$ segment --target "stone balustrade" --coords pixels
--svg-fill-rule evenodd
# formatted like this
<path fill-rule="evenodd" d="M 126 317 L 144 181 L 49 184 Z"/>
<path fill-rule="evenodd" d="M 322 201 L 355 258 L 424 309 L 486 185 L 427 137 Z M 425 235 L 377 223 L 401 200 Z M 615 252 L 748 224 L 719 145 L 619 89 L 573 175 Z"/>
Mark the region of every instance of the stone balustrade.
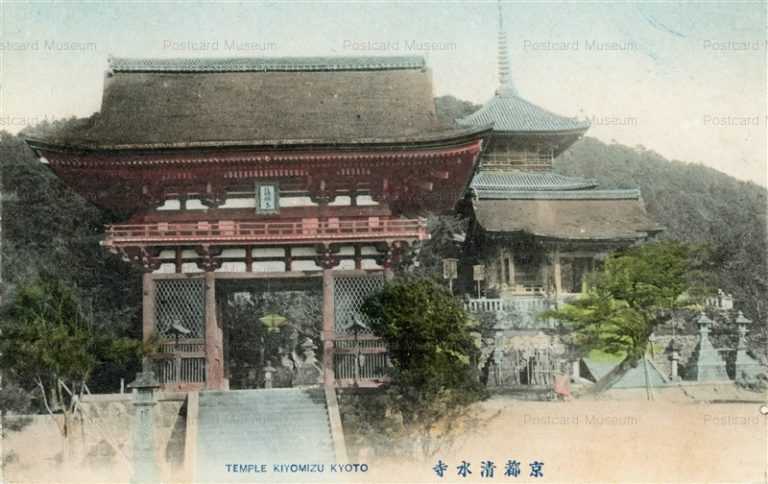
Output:
<path fill-rule="evenodd" d="M 466 310 L 473 313 L 491 312 L 496 314 L 500 321 L 512 327 L 527 328 L 555 328 L 558 324 L 556 320 L 550 318 L 544 319 L 540 318 L 541 313 L 559 306 L 571 299 L 574 295 L 562 296 L 557 298 L 534 295 L 521 295 L 501 298 L 470 298 L 465 305 Z"/>

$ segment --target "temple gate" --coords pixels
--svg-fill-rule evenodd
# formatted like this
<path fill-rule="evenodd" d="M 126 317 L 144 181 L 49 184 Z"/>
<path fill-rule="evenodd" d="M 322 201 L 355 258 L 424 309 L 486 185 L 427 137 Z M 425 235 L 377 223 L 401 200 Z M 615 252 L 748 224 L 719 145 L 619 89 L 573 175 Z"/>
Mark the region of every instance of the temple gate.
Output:
<path fill-rule="evenodd" d="M 108 226 L 102 246 L 143 268 L 143 337 L 154 345 L 158 376 L 165 390 L 228 389 L 227 367 L 221 311 L 217 304 L 217 285 L 224 281 L 319 279 L 322 285 L 322 374 L 326 386 L 374 386 L 383 383 L 387 364 L 386 349 L 359 311 L 363 300 L 382 285 L 404 252 L 428 237 L 424 213 L 450 211 L 466 190 L 489 126 L 461 128 L 437 122 L 430 75 L 423 59 L 418 57 L 327 58 L 111 59 L 105 82 L 101 112 L 72 126 L 26 142 L 43 162 L 74 189 L 97 204 L 122 214 L 123 222 Z"/>

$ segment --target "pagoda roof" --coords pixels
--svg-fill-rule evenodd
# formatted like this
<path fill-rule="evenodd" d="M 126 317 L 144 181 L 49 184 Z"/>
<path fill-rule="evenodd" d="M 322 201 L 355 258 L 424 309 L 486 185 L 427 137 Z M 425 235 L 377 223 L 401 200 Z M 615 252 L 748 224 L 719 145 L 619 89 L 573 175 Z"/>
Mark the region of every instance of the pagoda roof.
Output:
<path fill-rule="evenodd" d="M 441 124 L 436 117 L 431 76 L 422 57 L 339 57 L 172 59 L 134 59 L 112 58 L 105 82 L 100 112 L 58 130 L 44 133 L 31 133 L 31 146 L 55 150 L 134 150 L 236 146 L 247 147 L 315 146 L 440 144 L 447 140 L 476 135 L 490 127 L 454 127 Z"/>
<path fill-rule="evenodd" d="M 476 222 L 487 232 L 504 233 L 526 233 L 538 237 L 563 240 L 633 240 L 643 238 L 664 230 L 647 215 L 639 192 L 631 190 L 586 190 L 580 191 L 546 192 L 519 192 L 504 199 L 481 199 L 473 202 Z"/>
<path fill-rule="evenodd" d="M 543 191 L 578 190 L 594 188 L 598 185 L 597 180 L 578 177 L 570 177 L 550 172 L 497 171 L 480 171 L 472 180 L 471 187 L 479 198 L 507 198 L 507 195 L 518 192 Z"/>
<path fill-rule="evenodd" d="M 549 111 L 530 102 L 517 95 L 516 91 L 508 89 L 500 89 L 492 99 L 486 103 L 477 111 L 456 121 L 461 126 L 483 126 L 493 124 L 493 133 L 547 134 L 561 133 L 568 134 L 575 132 L 582 134 L 590 127 L 590 122 L 562 116 Z"/>

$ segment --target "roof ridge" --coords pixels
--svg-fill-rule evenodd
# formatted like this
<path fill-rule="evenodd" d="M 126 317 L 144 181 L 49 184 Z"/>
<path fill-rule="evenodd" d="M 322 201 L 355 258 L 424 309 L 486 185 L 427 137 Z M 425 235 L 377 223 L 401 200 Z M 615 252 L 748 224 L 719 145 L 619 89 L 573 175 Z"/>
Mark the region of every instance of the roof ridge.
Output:
<path fill-rule="evenodd" d="M 641 193 L 639 189 L 541 189 L 499 189 L 496 187 L 485 188 L 481 187 L 473 187 L 480 200 L 641 200 Z"/>
<path fill-rule="evenodd" d="M 262 72 L 285 71 L 353 71 L 380 70 L 426 69 L 426 62 L 424 56 L 328 56 L 306 57 L 297 56 L 271 57 L 184 57 L 162 58 L 118 57 L 109 56 L 108 60 L 110 72 Z"/>

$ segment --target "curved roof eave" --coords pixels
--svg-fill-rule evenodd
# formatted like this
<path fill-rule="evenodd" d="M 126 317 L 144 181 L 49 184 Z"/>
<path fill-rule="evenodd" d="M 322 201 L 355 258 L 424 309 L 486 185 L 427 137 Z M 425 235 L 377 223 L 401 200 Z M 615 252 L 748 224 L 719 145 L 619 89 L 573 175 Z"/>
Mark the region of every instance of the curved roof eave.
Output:
<path fill-rule="evenodd" d="M 456 123 L 461 126 L 467 126 L 494 123 L 494 133 L 502 134 L 527 135 L 557 135 L 582 134 L 591 127 L 590 121 L 562 116 L 539 106 L 517 95 L 498 93 L 476 111 L 462 118 L 457 119 Z"/>
<path fill-rule="evenodd" d="M 304 139 L 205 141 L 144 144 L 98 144 L 85 141 L 48 139 L 31 137 L 25 139 L 26 143 L 35 151 L 78 152 L 113 152 L 198 149 L 267 149 L 284 148 L 288 150 L 307 149 L 322 149 L 353 150 L 362 147 L 377 149 L 390 149 L 407 146 L 409 147 L 426 148 L 438 146 L 448 143 L 459 143 L 468 139 L 481 137 L 490 133 L 491 127 L 486 125 L 461 129 L 455 129 L 404 138 L 364 138 L 341 140 Z"/>

